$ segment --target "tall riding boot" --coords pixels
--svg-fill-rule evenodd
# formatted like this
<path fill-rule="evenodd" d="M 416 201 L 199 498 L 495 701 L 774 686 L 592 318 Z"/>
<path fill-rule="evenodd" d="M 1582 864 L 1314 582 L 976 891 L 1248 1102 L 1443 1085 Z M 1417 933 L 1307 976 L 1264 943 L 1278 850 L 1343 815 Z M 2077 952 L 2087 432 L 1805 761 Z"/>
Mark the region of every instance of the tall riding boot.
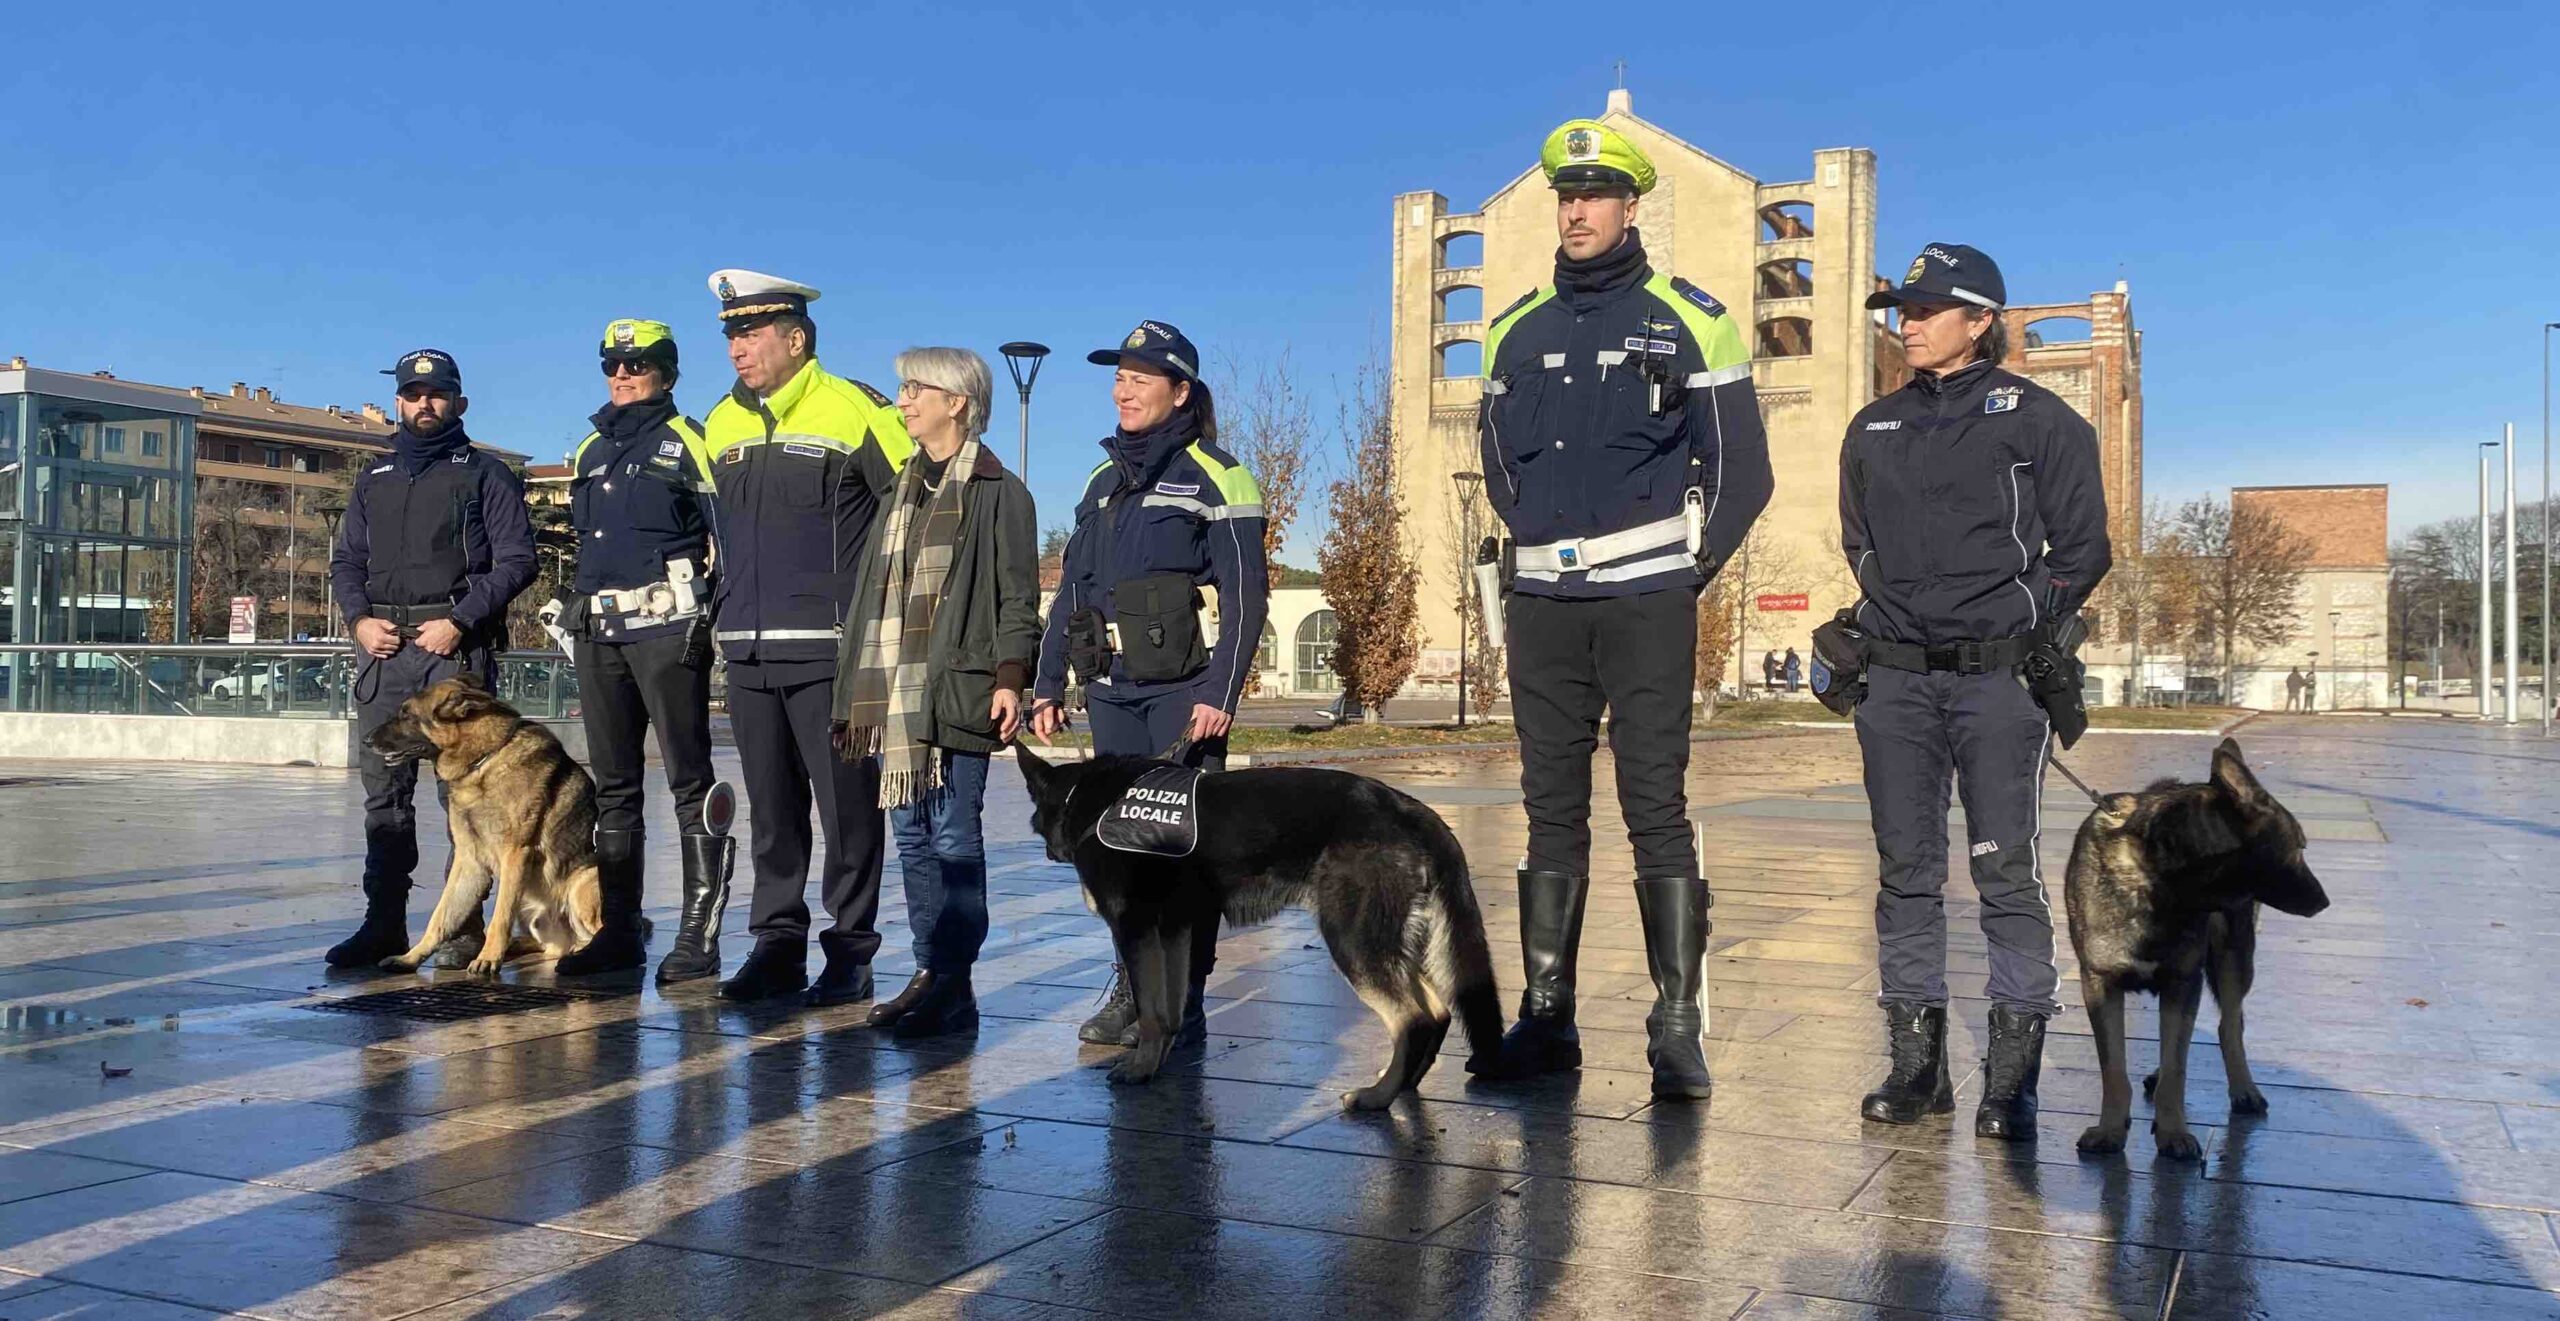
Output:
<path fill-rule="evenodd" d="M 1712 897 L 1703 878 L 1637 879 L 1636 889 L 1651 975 L 1657 989 L 1657 1000 L 1647 1019 L 1647 1059 L 1653 1069 L 1652 1095 L 1658 1099 L 1703 1100 L 1711 1096 L 1714 1085 L 1702 1050 L 1706 1010 L 1703 960 L 1711 927 L 1708 911 Z"/>
<path fill-rule="evenodd" d="M 558 975 L 571 976 L 619 971 L 646 966 L 646 929 L 641 914 L 643 898 L 643 832 L 635 830 L 596 831 L 596 854 L 601 895 L 601 925 L 584 947 L 560 957 L 555 967 Z"/>
<path fill-rule="evenodd" d="M 2041 1016 L 2004 1006 L 1994 1006 L 1989 1014 L 1990 1043 L 1985 1065 L 1985 1087 L 1977 1111 L 1975 1127 L 1978 1137 L 2011 1142 L 2031 1141 L 2035 1138 L 2041 1058 L 2046 1022 Z"/>
<path fill-rule="evenodd" d="M 1882 1006 L 1887 1023 L 1892 1070 L 1887 1079 L 1862 1100 L 1862 1113 L 1867 1120 L 1904 1125 L 1917 1123 L 1924 1115 L 1949 1113 L 1954 1107 L 1953 1092 L 1946 1054 L 1946 1009 L 1910 1001 L 1887 1001 Z"/>
<path fill-rule="evenodd" d="M 717 948 L 735 855 L 736 841 L 728 836 L 703 833 L 682 835 L 683 893 L 680 927 L 672 947 L 655 972 L 655 982 L 661 986 L 716 976 L 722 966 Z"/>
<path fill-rule="evenodd" d="M 1526 978 L 1517 1022 L 1506 1032 L 1499 1055 L 1493 1060 L 1471 1058 L 1467 1067 L 1483 1076 L 1515 1079 L 1580 1068 L 1582 1054 L 1574 1018 L 1574 995 L 1578 949 L 1585 913 L 1588 888 L 1587 876 L 1522 868 L 1517 873 L 1521 915 L 1521 939 Z"/>
<path fill-rule="evenodd" d="M 410 945 L 406 924 L 406 911 L 418 852 L 413 834 L 379 826 L 366 831 L 367 852 L 362 887 L 367 906 L 359 930 L 324 953 L 328 966 L 339 968 L 371 968 L 388 958 L 405 953 Z"/>

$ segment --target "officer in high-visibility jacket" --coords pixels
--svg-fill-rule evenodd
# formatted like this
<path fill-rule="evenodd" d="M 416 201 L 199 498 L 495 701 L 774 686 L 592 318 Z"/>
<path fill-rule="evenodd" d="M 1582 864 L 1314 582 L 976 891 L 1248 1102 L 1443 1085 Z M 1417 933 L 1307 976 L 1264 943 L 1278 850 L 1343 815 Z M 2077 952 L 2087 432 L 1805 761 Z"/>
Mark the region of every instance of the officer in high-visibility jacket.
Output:
<path fill-rule="evenodd" d="M 705 434 L 721 513 L 720 570 L 716 585 L 714 633 L 728 666 L 728 705 L 752 817 L 754 950 L 719 992 L 725 999 L 754 1001 L 808 990 L 807 1003 L 823 1006 L 871 998 L 884 839 L 877 758 L 841 759 L 830 744 L 838 641 L 875 511 L 914 447 L 891 400 L 867 385 L 835 376 L 820 367 L 808 307 L 818 290 L 770 275 L 731 269 L 710 276 L 738 382 L 705 419 Z M 811 851 L 810 810 L 813 797 L 827 840 L 820 890 L 832 924 L 818 935 L 826 963 L 814 985 L 807 976 L 808 909 L 803 897 Z"/>
<path fill-rule="evenodd" d="M 1773 486 L 1742 328 L 1707 291 L 1652 268 L 1633 221 L 1657 174 L 1637 144 L 1600 120 L 1561 125 L 1545 142 L 1543 168 L 1557 196 L 1560 243 L 1552 281 L 1495 317 L 1484 340 L 1486 381 L 1479 426 L 1485 488 L 1508 527 L 1506 639 L 1530 836 L 1518 880 L 1526 981 L 1519 1020 L 1486 1070 L 1516 1077 L 1578 1067 L 1582 1056 L 1574 1021 L 1575 960 L 1589 882 L 1591 762 L 1605 708 L 1620 802 L 1634 854 L 1635 887 L 1657 999 L 1647 1024 L 1655 1097 L 1699 1100 L 1712 1090 L 1701 1043 L 1709 891 L 1700 871 L 1685 804 L 1698 594 L 1744 539 Z"/>
<path fill-rule="evenodd" d="M 680 367 L 676 339 L 663 322 L 624 318 L 608 324 L 599 350 L 609 402 L 591 418 L 594 429 L 571 454 L 571 516 L 577 543 L 575 588 L 547 618 L 573 648 L 591 769 L 597 781 L 597 847 L 604 925 L 586 946 L 561 958 L 557 971 L 573 975 L 639 967 L 647 957 L 642 923 L 644 739 L 655 728 L 682 842 L 684 893 L 680 934 L 657 974 L 661 984 L 714 975 L 728 840 L 704 830 L 702 805 L 713 783 L 708 709 L 714 510 L 707 449 L 699 426 L 679 411 L 670 393 Z"/>

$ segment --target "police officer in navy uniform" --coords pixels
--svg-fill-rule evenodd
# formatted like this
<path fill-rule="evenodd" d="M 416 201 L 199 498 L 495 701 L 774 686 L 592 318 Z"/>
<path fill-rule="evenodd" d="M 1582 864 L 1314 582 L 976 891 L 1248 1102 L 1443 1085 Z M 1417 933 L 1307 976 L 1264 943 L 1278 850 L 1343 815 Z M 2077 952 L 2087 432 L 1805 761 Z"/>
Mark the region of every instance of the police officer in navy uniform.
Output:
<path fill-rule="evenodd" d="M 2049 741 L 2078 708 L 2077 672 L 2041 683 L 2078 643 L 2078 611 L 2111 563 L 2095 431 L 2073 408 L 2043 387 L 2003 369 L 2005 284 L 1993 260 L 1968 245 L 1929 244 L 1898 287 L 1871 295 L 1868 308 L 1897 308 L 1911 382 L 1858 413 L 1843 440 L 1839 496 L 1844 552 L 1862 596 L 1843 621 L 1864 641 L 1866 697 L 1854 710 L 1881 869 L 1876 918 L 1891 1075 L 1861 1103 L 1867 1119 L 1906 1124 L 1954 1108 L 1946 1048 L 1945 913 L 1949 776 L 1960 786 L 1989 961 L 1990 1039 L 1976 1134 L 2010 1142 L 2034 1136 L 2044 1021 L 2058 1011 L 2053 917 L 2038 855 L 2043 764 Z"/>
<path fill-rule="evenodd" d="M 421 349 L 401 357 L 394 369 L 399 423 L 388 459 L 361 472 L 352 488 L 331 557 L 332 586 L 360 653 L 352 683 L 359 743 L 393 717 L 407 698 L 448 677 L 466 676 L 495 687 L 494 653 L 504 646 L 508 605 L 536 576 L 534 542 L 520 479 L 498 458 L 474 447 L 461 422 L 468 405 L 455 361 L 440 349 Z M 368 747 L 358 752 L 365 807 L 364 919 L 357 932 L 326 952 L 331 967 L 368 967 L 407 950 L 406 905 L 419 858 L 413 803 L 418 764 L 389 765 Z M 483 939 L 484 921 L 476 909 L 463 930 L 438 951 L 434 966 L 461 967 L 475 954 Z"/>
<path fill-rule="evenodd" d="M 1241 461 L 1218 445 L 1214 403 L 1199 373 L 1199 353 L 1178 327 L 1152 320 L 1141 322 L 1118 346 L 1091 352 L 1089 362 L 1115 368 L 1112 394 L 1119 421 L 1084 489 L 1043 637 L 1032 718 L 1034 733 L 1045 740 L 1064 725 L 1063 695 L 1071 668 L 1084 686 L 1095 749 L 1100 754 L 1164 755 L 1178 747 L 1188 763 L 1223 770 L 1227 738 L 1267 616 L 1268 574 L 1261 489 Z M 1103 1044 L 1135 1044 L 1136 1012 L 1123 975 L 1116 975 L 1101 1009 L 1079 1028 L 1082 1039 Z M 1215 924 L 1196 933 L 1192 984 L 1176 1045 L 1205 1040 L 1204 985 L 1214 963 Z M 1209 646 L 1199 607 L 1199 588 L 1214 589 L 1218 605 L 1217 642 Z"/>
<path fill-rule="evenodd" d="M 1685 792 L 1694 687 L 1697 597 L 1739 545 L 1772 493 L 1772 476 L 1742 328 L 1708 292 L 1653 268 L 1633 221 L 1656 170 L 1636 144 L 1602 121 L 1572 120 L 1549 135 L 1541 161 L 1557 197 L 1559 244 L 1553 280 L 1496 316 L 1486 334 L 1479 434 L 1486 490 L 1509 528 L 1506 640 L 1530 837 L 1518 875 L 1526 982 L 1519 1019 L 1484 1071 L 1516 1077 L 1579 1067 L 1582 1055 L 1573 1016 L 1576 956 L 1590 878 L 1591 763 L 1605 709 L 1656 1003 L 1647 1021 L 1655 1097 L 1693 1101 L 1712 1091 L 1702 1046 L 1708 895 L 1687 815 Z"/>
<path fill-rule="evenodd" d="M 779 277 L 733 268 L 710 276 L 737 381 L 703 425 L 722 519 L 714 633 L 728 665 L 728 706 L 751 812 L 754 950 L 719 992 L 731 1000 L 760 1000 L 806 991 L 813 1007 L 871 999 L 885 833 L 877 757 L 840 758 L 831 740 L 839 637 L 859 578 L 863 545 L 879 505 L 915 447 L 890 399 L 869 386 L 828 373 L 817 361 L 817 331 L 807 312 L 819 291 Z M 819 885 L 832 925 L 818 936 L 826 964 L 813 984 L 806 972 L 810 914 L 804 895 L 809 870 L 813 800 L 828 845 Z"/>
<path fill-rule="evenodd" d="M 609 323 L 599 348 L 609 402 L 591 418 L 594 429 L 571 455 L 571 516 L 578 548 L 575 588 L 553 622 L 572 641 L 591 768 L 597 783 L 597 849 L 604 923 L 588 945 L 561 958 L 557 971 L 571 975 L 639 968 L 646 960 L 642 907 L 644 838 L 643 791 L 644 741 L 654 725 L 682 842 L 684 898 L 680 936 L 657 973 L 661 984 L 716 975 L 718 918 L 725 895 L 725 840 L 703 829 L 703 802 L 713 783 L 709 714 L 711 569 L 715 518 L 708 456 L 700 428 L 677 409 L 670 392 L 679 372 L 678 344 L 666 323 L 623 318 Z"/>

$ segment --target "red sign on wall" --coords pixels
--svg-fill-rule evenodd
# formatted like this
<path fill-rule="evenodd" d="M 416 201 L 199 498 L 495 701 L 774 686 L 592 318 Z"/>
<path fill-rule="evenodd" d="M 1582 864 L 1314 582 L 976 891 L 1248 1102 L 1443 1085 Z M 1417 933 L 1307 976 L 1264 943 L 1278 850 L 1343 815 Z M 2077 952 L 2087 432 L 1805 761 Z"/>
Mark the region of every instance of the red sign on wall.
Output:
<path fill-rule="evenodd" d="M 1763 612 L 1808 611 L 1810 607 L 1809 594 L 1759 594 L 1756 599 L 1757 609 Z"/>

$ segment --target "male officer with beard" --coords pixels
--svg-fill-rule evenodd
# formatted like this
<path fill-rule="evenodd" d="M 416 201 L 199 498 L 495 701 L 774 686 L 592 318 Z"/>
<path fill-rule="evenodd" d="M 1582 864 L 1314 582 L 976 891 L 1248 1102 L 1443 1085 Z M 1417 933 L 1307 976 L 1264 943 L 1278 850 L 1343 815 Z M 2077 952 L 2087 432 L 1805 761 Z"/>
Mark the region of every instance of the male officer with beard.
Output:
<path fill-rule="evenodd" d="M 1771 470 L 1741 329 L 1709 293 L 1652 268 L 1633 222 L 1657 172 L 1635 143 L 1600 121 L 1571 120 L 1546 140 L 1542 165 L 1557 197 L 1560 244 L 1552 284 L 1529 293 L 1493 319 L 1485 339 L 1480 439 L 1486 490 L 1508 526 L 1506 638 L 1530 839 L 1518 874 L 1526 982 L 1519 1019 L 1486 1071 L 1514 1078 L 1579 1067 L 1582 1057 L 1574 1020 L 1575 961 L 1589 883 L 1591 763 L 1604 708 L 1634 863 L 1634 880 L 1657 1001 L 1647 1021 L 1655 1097 L 1695 1101 L 1712 1092 L 1702 1044 L 1708 896 L 1686 812 L 1698 593 L 1741 543 L 1772 492 Z"/>
<path fill-rule="evenodd" d="M 461 422 L 468 405 L 453 358 L 439 349 L 421 349 L 403 356 L 394 368 L 399 422 L 390 458 L 361 473 L 350 494 L 331 558 L 331 581 L 360 653 L 352 685 L 359 742 L 393 717 L 407 698 L 447 678 L 466 674 L 494 687 L 494 653 L 504 645 L 507 606 L 536 576 L 534 543 L 521 483 L 502 461 L 474 447 Z M 417 763 L 392 767 L 368 748 L 358 753 L 365 807 L 365 914 L 360 930 L 325 953 L 331 967 L 368 967 L 407 950 L 406 908 L 418 857 L 414 804 Z M 483 942 L 483 920 L 476 909 L 463 930 L 437 952 L 435 967 L 462 967 Z"/>

